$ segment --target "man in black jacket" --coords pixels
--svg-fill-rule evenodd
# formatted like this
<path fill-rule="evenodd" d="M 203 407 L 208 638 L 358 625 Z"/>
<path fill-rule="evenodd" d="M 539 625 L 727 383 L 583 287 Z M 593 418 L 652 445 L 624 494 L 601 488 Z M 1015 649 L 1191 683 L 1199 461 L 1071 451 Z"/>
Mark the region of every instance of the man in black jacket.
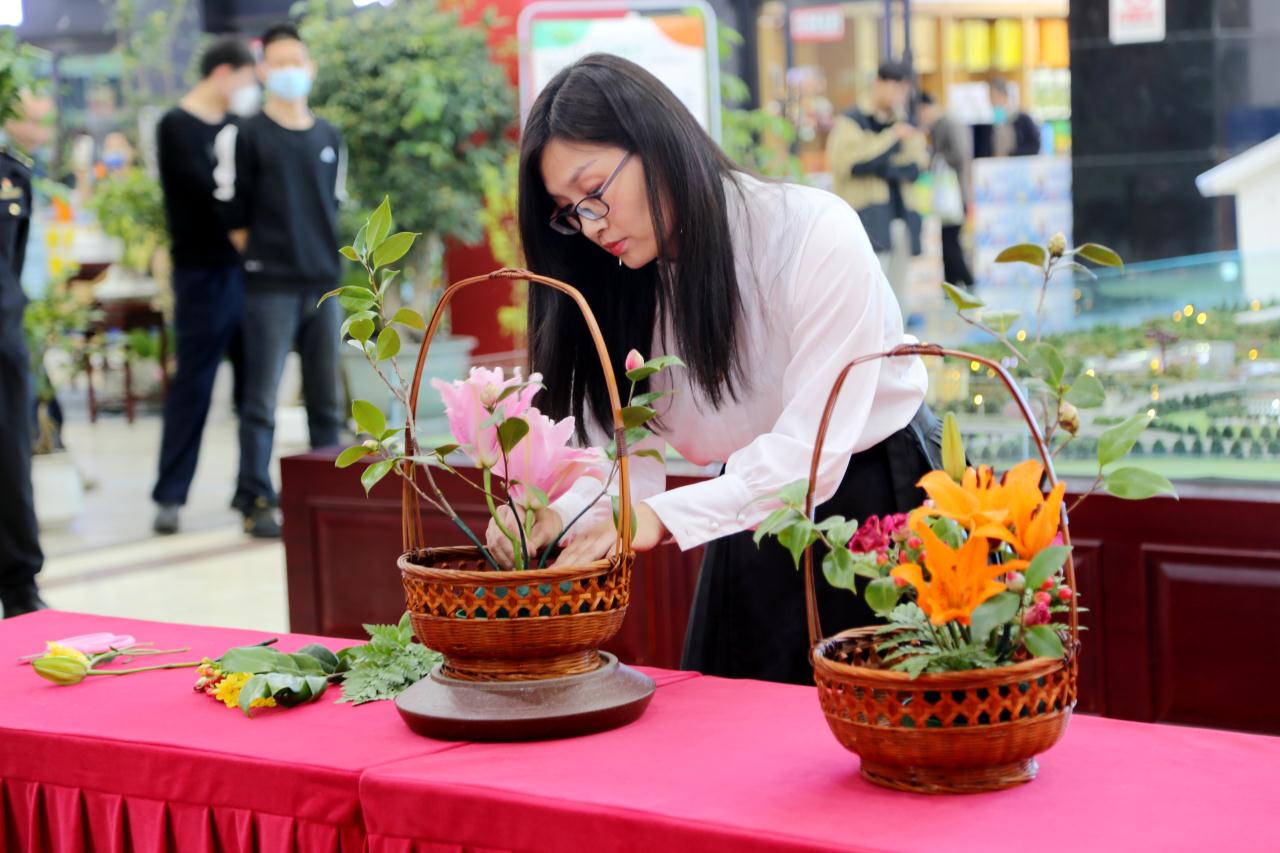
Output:
<path fill-rule="evenodd" d="M 227 37 L 212 44 L 201 57 L 202 79 L 160 121 L 157 128 L 157 153 L 173 262 L 174 319 L 177 349 L 177 371 L 166 399 L 158 477 L 152 496 L 158 508 L 154 524 L 156 532 L 166 534 L 177 532 L 180 507 L 185 504 L 195 471 L 216 373 L 225 353 L 239 342 L 244 286 L 240 258 L 221 223 L 213 200 L 214 143 L 218 133 L 233 121 L 228 112 L 249 113 L 256 106 L 257 94 L 253 55 L 242 41 Z"/>
<path fill-rule="evenodd" d="M 245 383 L 240 421 L 241 460 L 234 506 L 244 514 L 246 532 L 261 537 L 281 535 L 275 512 L 277 500 L 269 473 L 278 387 L 286 357 L 295 344 L 299 350 L 311 446 L 337 445 L 343 424 L 340 410 L 338 364 L 340 309 L 337 299 L 316 306 L 321 295 L 335 286 L 340 274 L 336 222 L 337 208 L 345 193 L 346 154 L 339 131 L 310 112 L 306 99 L 316 70 L 296 29 L 287 23 L 270 28 L 263 36 L 263 60 L 258 70 L 268 95 L 262 112 L 238 126 L 227 126 L 216 139 L 215 198 L 220 202 L 233 243 L 243 251 L 246 282 L 244 324 Z"/>
<path fill-rule="evenodd" d="M 1040 150 L 1040 131 L 1035 121 L 1026 113 L 1011 104 L 1008 81 L 997 76 L 990 83 L 990 98 L 993 110 L 993 148 L 996 156 L 1036 156 Z"/>

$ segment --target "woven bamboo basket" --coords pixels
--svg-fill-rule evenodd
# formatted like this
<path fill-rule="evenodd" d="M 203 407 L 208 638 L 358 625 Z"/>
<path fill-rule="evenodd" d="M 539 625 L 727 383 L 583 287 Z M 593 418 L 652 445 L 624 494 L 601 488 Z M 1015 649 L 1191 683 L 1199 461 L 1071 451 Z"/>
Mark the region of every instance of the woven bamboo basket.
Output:
<path fill-rule="evenodd" d="M 619 462 L 619 509 L 618 540 L 611 558 L 579 566 L 513 571 L 493 571 L 475 547 L 424 547 L 418 491 L 406 480 L 402 493 L 402 528 L 405 550 L 398 561 L 408 608 L 417 639 L 444 656 L 443 673 L 452 679 L 495 682 L 545 679 L 589 673 L 601 667 L 603 659 L 597 650 L 618 632 L 626 613 L 634 553 L 630 545 L 633 515 L 629 499 L 629 477 L 620 400 L 606 345 L 588 305 L 579 292 L 567 284 L 522 270 L 505 269 L 453 283 L 443 294 L 432 317 L 415 368 L 409 409 L 414 411 L 428 350 L 450 300 L 461 289 L 484 282 L 525 280 L 554 288 L 570 297 L 581 310 L 596 347 L 604 373 L 612 407 Z M 412 434 L 406 434 L 407 447 L 416 447 Z"/>
<path fill-rule="evenodd" d="M 805 554 L 804 579 L 811 652 L 820 703 L 830 728 L 841 744 L 861 757 L 860 775 L 877 785 L 920 793 L 968 793 L 1003 789 L 1031 781 L 1039 770 L 1034 757 L 1053 746 L 1062 737 L 1076 701 L 1079 636 L 1078 612 L 1075 596 L 1070 600 L 1068 649 L 1061 660 L 1034 658 L 993 669 L 923 674 L 914 679 L 883 666 L 876 652 L 876 628 L 852 629 L 824 639 L 818 614 L 812 548 Z M 953 357 L 986 365 L 997 373 L 1014 398 L 1039 450 L 1050 487 L 1057 483 L 1049 450 L 1023 395 L 1001 365 L 984 357 L 930 345 L 904 345 L 887 352 L 862 357 L 845 366 L 831 390 L 822 418 L 811 463 L 806 509 L 812 517 L 819 457 L 838 396 L 848 374 L 860 364 L 881 358 L 915 356 Z M 1068 558 L 1065 569 L 1068 586 L 1077 590 L 1073 560 Z M 1064 509 L 1060 528 L 1064 544 L 1071 545 Z"/>

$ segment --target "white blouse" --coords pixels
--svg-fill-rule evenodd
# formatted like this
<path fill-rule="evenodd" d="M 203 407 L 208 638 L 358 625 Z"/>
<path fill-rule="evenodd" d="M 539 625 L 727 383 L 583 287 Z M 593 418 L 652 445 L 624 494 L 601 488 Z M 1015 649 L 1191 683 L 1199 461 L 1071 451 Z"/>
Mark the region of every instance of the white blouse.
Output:
<path fill-rule="evenodd" d="M 657 404 L 662 434 L 640 446 L 663 449 L 665 442 L 694 464 L 724 463 L 723 475 L 667 491 L 665 465 L 652 457 L 630 458 L 632 500 L 646 502 L 685 551 L 726 535 L 753 528 L 779 505 L 774 496 L 787 484 L 807 477 L 817 429 L 828 394 L 841 368 L 860 355 L 887 350 L 905 341 L 901 312 L 857 214 L 838 196 L 813 188 L 790 184 L 774 184 L 739 175 L 741 190 L 725 182 L 736 271 L 742 296 L 743 324 L 740 337 L 747 384 L 717 410 L 691 385 L 683 368 L 669 369 L 651 379 L 651 390 L 675 390 Z M 853 454 L 872 447 L 907 425 L 919 409 L 927 387 L 926 370 L 918 358 L 882 359 L 859 366 L 847 378 L 826 438 L 818 476 L 818 502 L 833 496 Z M 601 492 L 600 481 L 584 477 L 553 505 L 567 523 Z M 579 531 L 608 517 L 610 502 L 601 499 L 574 528 Z M 662 335 L 655 334 L 654 349 L 646 358 L 664 354 Z M 593 443 L 604 444 L 605 432 L 592 428 Z"/>

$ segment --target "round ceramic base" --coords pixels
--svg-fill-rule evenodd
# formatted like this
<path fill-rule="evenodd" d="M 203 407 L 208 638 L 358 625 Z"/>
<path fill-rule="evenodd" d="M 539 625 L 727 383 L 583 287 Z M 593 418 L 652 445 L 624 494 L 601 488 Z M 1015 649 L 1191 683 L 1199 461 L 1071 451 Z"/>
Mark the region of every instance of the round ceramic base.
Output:
<path fill-rule="evenodd" d="M 439 666 L 426 678 L 401 693 L 395 703 L 404 721 L 417 734 L 442 740 L 509 741 L 552 739 L 577 736 L 619 727 L 639 718 L 652 698 L 656 684 L 646 676 L 620 663 L 615 656 L 601 651 L 602 664 L 598 669 L 578 675 L 526 681 L 479 682 L 458 680 L 445 675 Z"/>

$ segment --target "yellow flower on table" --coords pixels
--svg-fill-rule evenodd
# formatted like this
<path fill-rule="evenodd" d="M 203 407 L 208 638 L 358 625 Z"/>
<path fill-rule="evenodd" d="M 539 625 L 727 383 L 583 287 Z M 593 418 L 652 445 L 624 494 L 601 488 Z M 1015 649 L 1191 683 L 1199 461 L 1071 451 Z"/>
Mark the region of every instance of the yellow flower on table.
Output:
<path fill-rule="evenodd" d="M 47 640 L 45 657 L 64 657 L 74 659 L 88 666 L 89 662 L 88 657 L 78 649 L 55 642 Z"/>
<path fill-rule="evenodd" d="M 238 708 L 241 690 L 252 677 L 251 673 L 228 673 L 218 684 L 214 693 L 214 698 L 224 702 L 227 708 Z M 272 697 L 253 699 L 250 708 L 275 707 L 276 702 Z"/>
<path fill-rule="evenodd" d="M 900 578 L 915 587 L 918 604 L 935 626 L 954 621 L 968 626 L 972 613 L 980 604 L 1003 591 L 1006 585 L 994 579 L 1008 572 L 1008 566 L 988 563 L 989 541 L 981 536 L 970 536 L 960 548 L 952 548 L 935 534 L 923 516 L 915 515 L 911 521 L 911 529 L 923 540 L 924 566 L 908 563 L 897 566 L 889 574 L 895 578 Z M 930 575 L 926 581 L 925 568 Z"/>

